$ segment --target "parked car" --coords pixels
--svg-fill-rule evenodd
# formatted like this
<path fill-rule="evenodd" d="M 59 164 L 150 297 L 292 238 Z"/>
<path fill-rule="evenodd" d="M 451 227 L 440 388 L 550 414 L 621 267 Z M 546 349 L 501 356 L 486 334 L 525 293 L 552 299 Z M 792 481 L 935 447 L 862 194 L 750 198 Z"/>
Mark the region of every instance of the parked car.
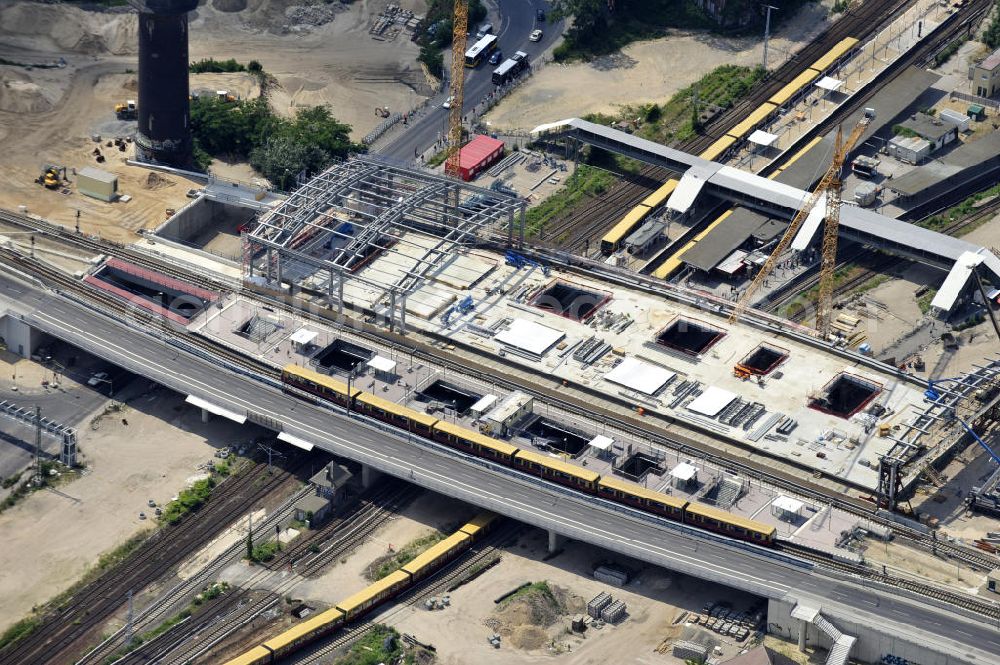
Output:
<path fill-rule="evenodd" d="M 93 374 L 87 382 L 87 386 L 95 387 L 109 379 L 109 374 L 106 372 L 98 372 Z"/>
<path fill-rule="evenodd" d="M 535 29 L 530 33 L 529 40 L 533 42 L 539 42 L 542 38 L 544 32 L 540 29 Z"/>

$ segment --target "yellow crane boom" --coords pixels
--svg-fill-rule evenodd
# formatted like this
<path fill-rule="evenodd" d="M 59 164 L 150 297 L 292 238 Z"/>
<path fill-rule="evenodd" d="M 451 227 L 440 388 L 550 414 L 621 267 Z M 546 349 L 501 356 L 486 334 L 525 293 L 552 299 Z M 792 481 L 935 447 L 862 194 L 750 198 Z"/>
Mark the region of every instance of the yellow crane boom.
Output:
<path fill-rule="evenodd" d="M 817 313 L 817 329 L 825 339 L 829 332 L 834 272 L 836 260 L 842 182 L 840 173 L 846 158 L 875 116 L 874 109 L 866 109 L 846 140 L 843 140 L 842 130 L 838 128 L 835 141 L 835 147 L 830 166 L 791 221 L 788 228 L 760 270 L 743 293 L 730 315 L 730 324 L 738 321 L 748 308 L 753 296 L 770 274 L 781 256 L 787 249 L 811 211 L 822 195 L 826 193 L 825 220 Z"/>
<path fill-rule="evenodd" d="M 465 55 L 468 31 L 468 0 L 455 0 L 454 6 L 451 79 L 450 92 L 452 99 L 449 112 L 448 153 L 445 172 L 458 175 L 463 123 Z"/>

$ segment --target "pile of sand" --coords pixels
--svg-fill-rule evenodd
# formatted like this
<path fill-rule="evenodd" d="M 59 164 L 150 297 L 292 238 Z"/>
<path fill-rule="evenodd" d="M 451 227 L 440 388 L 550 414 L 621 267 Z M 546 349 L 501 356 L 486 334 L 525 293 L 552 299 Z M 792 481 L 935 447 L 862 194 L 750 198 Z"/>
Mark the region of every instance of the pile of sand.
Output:
<path fill-rule="evenodd" d="M 13 70 L 0 71 L 0 111 L 16 113 L 43 113 L 51 110 L 54 106 L 55 101 L 52 97 L 52 90 L 48 91 L 30 80 L 26 74 Z"/>
<path fill-rule="evenodd" d="M 144 187 L 147 189 L 154 190 L 161 189 L 173 186 L 175 183 L 171 180 L 155 172 L 150 172 L 145 180 Z"/>
<path fill-rule="evenodd" d="M 137 52 L 137 15 L 133 13 L 115 12 L 92 12 L 61 4 L 26 3 L 13 4 L 0 10 L 0 33 L 8 43 L 21 42 L 34 50 L 48 50 L 89 54 L 108 53 L 118 55 L 128 54 Z"/>
<path fill-rule="evenodd" d="M 509 638 L 509 643 L 516 648 L 524 650 L 532 650 L 541 649 L 551 640 L 545 630 L 535 626 L 522 625 L 515 628 L 512 632 Z"/>
<path fill-rule="evenodd" d="M 534 650 L 542 648 L 553 639 L 546 630 L 565 620 L 566 615 L 579 613 L 585 606 L 584 600 L 565 589 L 550 584 L 551 595 L 538 590 L 534 590 L 516 595 L 513 599 L 504 602 L 483 622 L 486 626 L 509 641 L 514 647 L 525 650 Z"/>

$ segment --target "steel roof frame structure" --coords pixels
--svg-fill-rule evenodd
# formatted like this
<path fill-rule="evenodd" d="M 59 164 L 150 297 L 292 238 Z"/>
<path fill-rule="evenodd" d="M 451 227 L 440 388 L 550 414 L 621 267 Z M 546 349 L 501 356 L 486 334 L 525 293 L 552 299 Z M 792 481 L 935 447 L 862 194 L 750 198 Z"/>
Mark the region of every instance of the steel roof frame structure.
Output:
<path fill-rule="evenodd" d="M 469 246 L 505 235 L 509 244 L 513 244 L 515 224 L 523 230 L 526 202 L 511 196 L 419 170 L 396 165 L 368 156 L 339 161 L 298 188 L 285 200 L 258 215 L 251 231 L 243 234 L 243 266 L 245 278 L 283 289 L 283 283 L 300 287 L 305 280 L 318 275 L 329 304 L 336 304 L 341 315 L 344 307 L 343 292 L 345 280 L 355 281 L 382 292 L 375 302 L 388 302 L 388 326 L 393 330 L 398 304 L 400 329 L 405 332 L 405 298 L 422 284 L 427 273 L 462 246 Z M 356 273 L 367 261 L 376 256 L 396 256 L 407 265 L 401 275 L 393 274 L 388 284 Z M 416 242 L 410 233 L 432 238 L 432 245 Z M 419 256 L 403 255 L 402 249 L 420 248 Z"/>

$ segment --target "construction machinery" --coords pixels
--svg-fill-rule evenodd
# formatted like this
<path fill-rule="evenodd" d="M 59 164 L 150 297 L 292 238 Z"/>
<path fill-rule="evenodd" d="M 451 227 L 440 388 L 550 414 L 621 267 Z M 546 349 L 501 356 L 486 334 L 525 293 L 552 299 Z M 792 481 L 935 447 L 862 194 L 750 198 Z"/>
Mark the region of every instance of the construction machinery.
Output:
<path fill-rule="evenodd" d="M 117 119 L 122 120 L 133 120 L 137 119 L 138 115 L 137 105 L 135 100 L 128 100 L 125 102 L 116 103 L 114 108 Z"/>
<path fill-rule="evenodd" d="M 795 215 L 789 226 L 760 270 L 745 291 L 732 312 L 729 321 L 734 324 L 747 309 L 755 293 L 767 278 L 802 226 L 823 197 L 825 210 L 817 310 L 817 331 L 824 340 L 829 337 L 832 306 L 832 297 L 838 238 L 842 188 L 841 172 L 847 156 L 860 139 L 865 130 L 875 118 L 875 109 L 867 108 L 845 141 L 842 131 L 838 126 L 833 154 L 830 165 L 818 184 Z"/>
<path fill-rule="evenodd" d="M 448 155 L 445 165 L 445 173 L 457 176 L 460 171 L 460 151 L 463 132 L 463 116 L 465 59 L 468 31 L 468 0 L 455 0 L 454 6 L 451 79 L 450 94 L 448 145 Z"/>
<path fill-rule="evenodd" d="M 549 276 L 550 272 L 550 268 L 540 262 L 515 252 L 508 250 L 505 255 L 505 260 L 506 264 L 511 266 L 518 270 L 526 266 L 537 267 L 541 270 L 544 276 Z"/>
<path fill-rule="evenodd" d="M 44 165 L 42 172 L 36 180 L 37 183 L 49 189 L 59 189 L 66 178 L 66 167 L 53 165 Z"/>

